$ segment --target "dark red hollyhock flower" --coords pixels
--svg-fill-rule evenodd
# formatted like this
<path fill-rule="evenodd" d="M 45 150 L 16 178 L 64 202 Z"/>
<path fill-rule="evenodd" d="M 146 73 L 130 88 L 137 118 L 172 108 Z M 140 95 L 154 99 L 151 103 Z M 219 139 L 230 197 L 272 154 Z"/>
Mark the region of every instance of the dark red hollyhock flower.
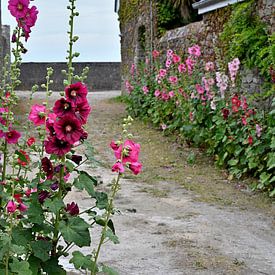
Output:
<path fill-rule="evenodd" d="M 35 138 L 34 137 L 30 137 L 27 141 L 27 145 L 30 146 L 32 146 L 35 142 Z"/>
<path fill-rule="evenodd" d="M 71 103 L 64 98 L 60 98 L 62 99 L 57 100 L 54 105 L 53 110 L 54 113 L 58 116 L 62 116 L 69 113 L 73 113 L 74 112 L 74 108 L 72 108 Z"/>
<path fill-rule="evenodd" d="M 83 84 L 81 82 L 77 82 L 68 86 L 65 88 L 66 100 L 72 103 L 70 104 L 74 107 L 82 102 L 86 100 L 86 97 L 88 93 L 87 87 Z"/>
<path fill-rule="evenodd" d="M 81 141 L 85 141 L 83 140 L 87 139 L 88 135 L 89 134 L 85 131 L 84 130 L 80 139 Z"/>
<path fill-rule="evenodd" d="M 237 105 L 235 106 L 239 107 L 241 106 L 241 102 L 238 97 L 238 95 L 234 95 L 231 100 L 232 104 L 233 105 Z"/>
<path fill-rule="evenodd" d="M 251 146 L 253 143 L 253 137 L 250 135 L 248 138 L 248 142 Z"/>
<path fill-rule="evenodd" d="M 45 149 L 46 153 L 51 154 L 55 154 L 59 156 L 62 156 L 67 153 L 71 150 L 71 144 L 63 140 L 59 140 L 57 137 L 53 136 L 48 138 L 50 139 L 44 142 L 45 146 Z"/>
<path fill-rule="evenodd" d="M 43 157 L 41 161 L 42 165 L 42 168 L 45 173 L 46 173 L 47 179 L 52 179 L 53 177 L 54 171 L 53 166 L 50 160 L 46 157 L 44 157 L 44 159 Z"/>
<path fill-rule="evenodd" d="M 79 120 L 74 116 L 70 114 L 68 114 L 58 120 L 54 125 L 54 129 L 57 137 L 58 139 L 66 141 L 71 144 L 73 144 L 78 141 L 79 141 L 83 133 L 83 129 L 81 128 L 81 124 Z"/>
<path fill-rule="evenodd" d="M 80 120 L 82 124 L 86 124 L 88 119 L 88 117 L 91 111 L 91 108 L 87 100 L 84 100 L 84 101 L 78 104 L 77 104 L 75 112 L 76 117 Z"/>
<path fill-rule="evenodd" d="M 74 202 L 71 203 L 66 205 L 68 206 L 65 208 L 65 211 L 69 213 L 70 215 L 74 216 L 79 214 L 79 209 L 78 205 Z"/>
<path fill-rule="evenodd" d="M 24 195 L 20 194 L 14 194 L 14 198 L 18 203 L 22 203 L 22 199 L 20 198 Z"/>
<path fill-rule="evenodd" d="M 71 159 L 74 163 L 75 162 L 78 166 L 82 160 L 82 156 L 76 155 L 72 155 Z"/>
<path fill-rule="evenodd" d="M 50 198 L 50 193 L 48 191 L 45 190 L 41 191 L 38 195 L 38 201 L 42 204 L 49 196 Z"/>
<path fill-rule="evenodd" d="M 230 113 L 228 109 L 224 108 L 225 109 L 222 109 L 223 118 L 226 120 L 227 118 L 228 120 L 229 113 Z"/>

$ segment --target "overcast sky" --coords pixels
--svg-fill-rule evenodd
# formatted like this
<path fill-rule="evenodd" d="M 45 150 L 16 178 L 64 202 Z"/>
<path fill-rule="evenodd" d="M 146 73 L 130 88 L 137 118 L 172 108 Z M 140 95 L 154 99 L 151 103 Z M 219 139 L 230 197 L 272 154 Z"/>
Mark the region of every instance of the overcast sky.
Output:
<path fill-rule="evenodd" d="M 75 34 L 81 38 L 75 43 L 75 50 L 80 52 L 80 56 L 75 60 L 80 61 L 120 61 L 120 50 L 119 23 L 117 19 L 117 15 L 114 11 L 114 0 L 77 0 L 76 5 L 80 15 L 75 21 Z M 68 24 L 68 15 L 69 11 L 65 8 L 68 4 L 69 0 L 36 0 L 31 2 L 31 5 L 36 5 L 39 10 L 38 20 L 36 25 L 33 29 L 29 39 L 26 45 L 28 52 L 23 58 L 24 62 L 39 61 L 65 61 L 68 39 L 67 31 L 69 27 Z M 10 25 L 12 30 L 15 25 L 14 20 L 7 9 L 7 4 L 8 0 L 2 1 L 2 23 Z"/>

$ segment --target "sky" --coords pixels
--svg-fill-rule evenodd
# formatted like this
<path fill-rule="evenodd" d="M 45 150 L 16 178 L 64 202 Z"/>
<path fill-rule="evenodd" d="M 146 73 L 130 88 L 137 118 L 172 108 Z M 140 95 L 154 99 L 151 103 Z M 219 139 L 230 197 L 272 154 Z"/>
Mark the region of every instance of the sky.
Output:
<path fill-rule="evenodd" d="M 98 61 L 106 62 L 109 61 L 120 61 L 120 44 L 118 15 L 114 12 L 114 0 L 76 0 L 77 11 L 80 13 L 80 16 L 75 18 L 75 35 L 79 36 L 79 40 L 76 42 L 74 47 L 75 51 L 80 52 L 80 56 L 75 61 L 83 62 Z M 30 2 L 30 5 L 36 5 L 39 11 L 38 19 L 35 27 L 33 27 L 28 41 L 25 45 L 29 52 L 23 56 L 23 62 L 42 62 L 65 61 L 66 51 L 68 47 L 68 36 L 67 32 L 69 28 L 68 20 L 69 12 L 66 8 L 69 2 L 68 0 L 36 0 Z M 8 0 L 2 0 L 2 24 L 11 25 L 11 32 L 14 29 L 16 22 L 7 9 L 7 4 Z"/>

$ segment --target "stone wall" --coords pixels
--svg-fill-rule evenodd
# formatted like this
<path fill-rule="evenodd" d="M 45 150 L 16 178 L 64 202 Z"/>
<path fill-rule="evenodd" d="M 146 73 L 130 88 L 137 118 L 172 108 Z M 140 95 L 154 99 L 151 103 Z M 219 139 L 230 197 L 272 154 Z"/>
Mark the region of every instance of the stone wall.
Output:
<path fill-rule="evenodd" d="M 90 69 L 88 75 L 88 77 L 85 82 L 90 90 L 98 91 L 103 90 L 121 90 L 120 62 L 80 62 L 78 63 L 74 63 L 75 70 L 75 74 L 81 74 L 83 67 L 89 67 Z M 30 90 L 34 84 L 42 85 L 45 81 L 46 71 L 47 67 L 51 67 L 55 70 L 52 78 L 54 82 L 50 89 L 57 91 L 62 91 L 64 88 L 63 81 L 64 77 L 60 70 L 67 69 L 66 63 L 56 62 L 58 63 L 46 63 L 22 63 L 21 68 L 21 74 L 20 78 L 22 82 L 20 86 L 16 89 L 21 90 Z"/>

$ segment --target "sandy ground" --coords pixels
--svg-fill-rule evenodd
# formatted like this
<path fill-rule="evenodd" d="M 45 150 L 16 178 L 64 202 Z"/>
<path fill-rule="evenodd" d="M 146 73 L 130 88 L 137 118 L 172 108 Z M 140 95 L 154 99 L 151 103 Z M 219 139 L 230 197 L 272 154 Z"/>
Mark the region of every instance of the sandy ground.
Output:
<path fill-rule="evenodd" d="M 108 244 L 103 249 L 99 261 L 113 267 L 122 275 L 143 275 L 218 274 L 275 274 L 275 232 L 274 205 L 270 204 L 271 211 L 266 211 L 254 206 L 254 197 L 244 194 L 248 197 L 246 207 L 242 207 L 238 204 L 223 204 L 199 200 L 200 194 L 186 189 L 183 185 L 165 178 L 155 181 L 153 185 L 144 182 L 142 176 L 123 178 L 120 192 L 115 202 L 116 207 L 120 210 L 120 214 L 116 214 L 113 219 L 120 242 L 118 245 Z M 118 90 L 110 92 L 94 92 L 89 97 L 93 109 L 92 118 L 89 125 L 89 130 L 91 134 L 91 141 L 97 150 L 100 158 L 111 166 L 114 159 L 107 143 L 110 133 L 115 132 L 125 112 L 121 104 L 110 103 L 109 99 L 119 95 Z M 92 203 L 85 193 L 73 191 L 67 199 L 69 201 L 76 201 L 82 210 L 89 207 Z M 113 176 L 109 169 L 103 168 L 91 169 L 94 174 L 102 178 L 103 184 L 99 187 L 105 190 Z M 72 274 L 82 274 L 74 271 L 66 259 L 61 261 Z M 215 181 L 216 176 L 210 175 L 210 180 L 205 174 L 200 177 L 201 181 Z M 95 244 L 99 234 L 91 232 Z M 227 187 L 225 183 L 219 183 L 226 194 Z M 151 152 L 143 152 L 142 156 L 145 162 L 146 156 Z M 80 250 L 86 253 L 91 253 L 91 248 Z M 219 172 L 212 168 L 211 173 L 216 173 L 220 177 Z M 195 176 L 186 174 L 185 178 L 189 179 Z M 139 132 L 136 136 L 141 138 L 143 133 Z M 37 95 L 38 99 L 42 97 L 42 93 Z M 144 168 L 145 173 L 151 173 Z M 84 168 L 91 170 L 88 166 Z"/>

